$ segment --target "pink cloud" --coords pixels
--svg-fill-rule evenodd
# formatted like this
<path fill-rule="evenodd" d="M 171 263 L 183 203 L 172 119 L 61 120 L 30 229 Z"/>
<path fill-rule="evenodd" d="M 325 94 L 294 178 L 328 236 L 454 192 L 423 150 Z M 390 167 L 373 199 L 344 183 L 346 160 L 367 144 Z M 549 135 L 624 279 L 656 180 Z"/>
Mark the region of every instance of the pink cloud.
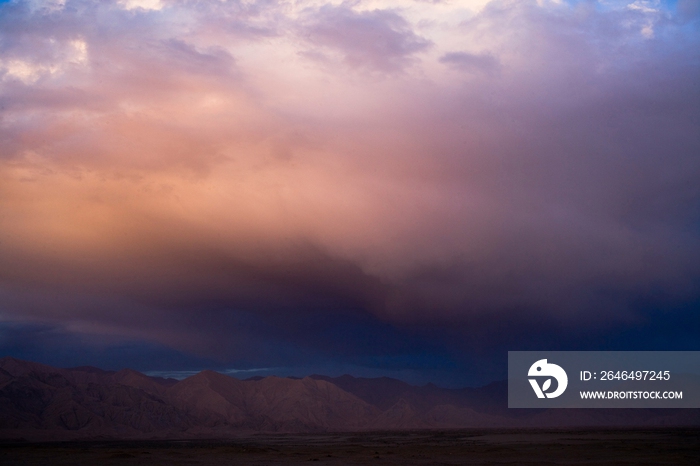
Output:
<path fill-rule="evenodd" d="M 222 340 L 228 326 L 217 330 L 191 316 L 208 305 L 282 314 L 314 305 L 358 309 L 388 321 L 456 321 L 487 316 L 516 316 L 589 323 L 635 319 L 634 300 L 653 288 L 680 302 L 698 295 L 698 108 L 697 33 L 639 11 L 496 2 L 462 20 L 440 12 L 441 4 L 416 3 L 436 18 L 419 22 L 413 5 L 399 3 L 372 10 L 360 3 L 293 8 L 283 3 L 220 4 L 163 1 L 163 9 L 124 9 L 103 3 L 68 1 L 61 10 L 31 10 L 23 1 L 2 5 L 0 20 L 0 284 L 11 305 L 0 310 L 5 317 L 86 321 L 114 332 L 155 334 L 172 345 L 197 324 Z M 654 39 L 641 33 L 649 20 L 655 29 Z M 310 50 L 326 61 L 308 60 Z"/>

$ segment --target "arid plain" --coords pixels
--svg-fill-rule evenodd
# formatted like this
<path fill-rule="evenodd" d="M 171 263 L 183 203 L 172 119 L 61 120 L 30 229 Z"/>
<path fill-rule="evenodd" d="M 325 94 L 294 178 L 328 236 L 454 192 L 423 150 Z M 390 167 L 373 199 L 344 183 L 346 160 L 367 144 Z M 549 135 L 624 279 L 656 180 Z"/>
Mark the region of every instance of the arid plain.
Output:
<path fill-rule="evenodd" d="M 333 465 L 351 464 L 356 465 L 574 465 L 697 465 L 700 461 L 700 428 L 683 428 L 679 429 L 513 430 L 476 430 L 370 432 L 356 433 L 263 435 L 216 441 L 97 441 L 30 444 L 4 443 L 0 449 L 0 462 L 4 465 L 113 465 L 136 464 L 189 465 L 293 465 L 314 463 Z"/>

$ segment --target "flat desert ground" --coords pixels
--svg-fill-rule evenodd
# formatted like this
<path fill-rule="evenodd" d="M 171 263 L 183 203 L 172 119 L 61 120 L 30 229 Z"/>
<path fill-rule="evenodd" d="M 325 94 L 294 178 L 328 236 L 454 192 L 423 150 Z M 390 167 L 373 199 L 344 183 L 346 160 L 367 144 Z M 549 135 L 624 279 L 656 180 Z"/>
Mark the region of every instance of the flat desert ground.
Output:
<path fill-rule="evenodd" d="M 503 429 L 493 430 L 409 431 L 389 432 L 259 435 L 243 438 L 220 440 L 89 441 L 44 443 L 5 442 L 0 445 L 0 465 L 121 465 L 140 464 L 169 465 L 295 465 L 308 463 L 335 465 L 645 465 L 699 465 L 700 461 L 700 428 L 614 429 L 523 430 Z"/>

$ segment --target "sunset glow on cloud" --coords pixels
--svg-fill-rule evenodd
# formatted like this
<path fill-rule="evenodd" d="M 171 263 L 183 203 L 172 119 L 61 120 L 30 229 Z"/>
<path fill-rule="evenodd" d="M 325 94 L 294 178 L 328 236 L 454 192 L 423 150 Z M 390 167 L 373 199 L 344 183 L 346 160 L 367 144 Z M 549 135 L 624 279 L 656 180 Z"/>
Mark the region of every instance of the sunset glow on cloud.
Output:
<path fill-rule="evenodd" d="M 362 335 L 397 333 L 376 354 L 411 355 L 410 337 L 429 348 L 449 327 L 463 329 L 452 339 L 467 342 L 498 332 L 506 342 L 513 323 L 551 328 L 626 329 L 649 321 L 649 306 L 694 319 L 700 296 L 700 3 L 696 1 L 432 1 L 410 0 L 342 1 L 12 1 L 0 3 L 0 319 L 7 325 L 46 325 L 70 333 L 139 340 L 219 361 L 244 361 L 266 365 L 307 363 L 317 355 L 362 365 Z M 334 326 L 344 321 L 363 329 L 339 338 Z M 450 354 L 463 343 L 439 350 Z"/>

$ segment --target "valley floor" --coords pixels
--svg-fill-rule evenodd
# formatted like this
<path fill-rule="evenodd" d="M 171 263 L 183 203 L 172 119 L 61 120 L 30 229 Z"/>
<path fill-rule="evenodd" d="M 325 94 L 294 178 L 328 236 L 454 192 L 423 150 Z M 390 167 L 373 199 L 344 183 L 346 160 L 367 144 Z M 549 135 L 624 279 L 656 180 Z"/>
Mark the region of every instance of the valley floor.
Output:
<path fill-rule="evenodd" d="M 338 465 L 658 465 L 700 465 L 700 428 L 661 429 L 610 429 L 524 430 L 502 429 L 497 430 L 403 431 L 393 432 L 260 435 L 238 439 L 170 441 L 90 441 L 31 444 L 17 441 L 0 443 L 0 465 L 126 465 L 147 464 L 172 466 L 183 465 L 279 465 L 317 464 Z"/>

